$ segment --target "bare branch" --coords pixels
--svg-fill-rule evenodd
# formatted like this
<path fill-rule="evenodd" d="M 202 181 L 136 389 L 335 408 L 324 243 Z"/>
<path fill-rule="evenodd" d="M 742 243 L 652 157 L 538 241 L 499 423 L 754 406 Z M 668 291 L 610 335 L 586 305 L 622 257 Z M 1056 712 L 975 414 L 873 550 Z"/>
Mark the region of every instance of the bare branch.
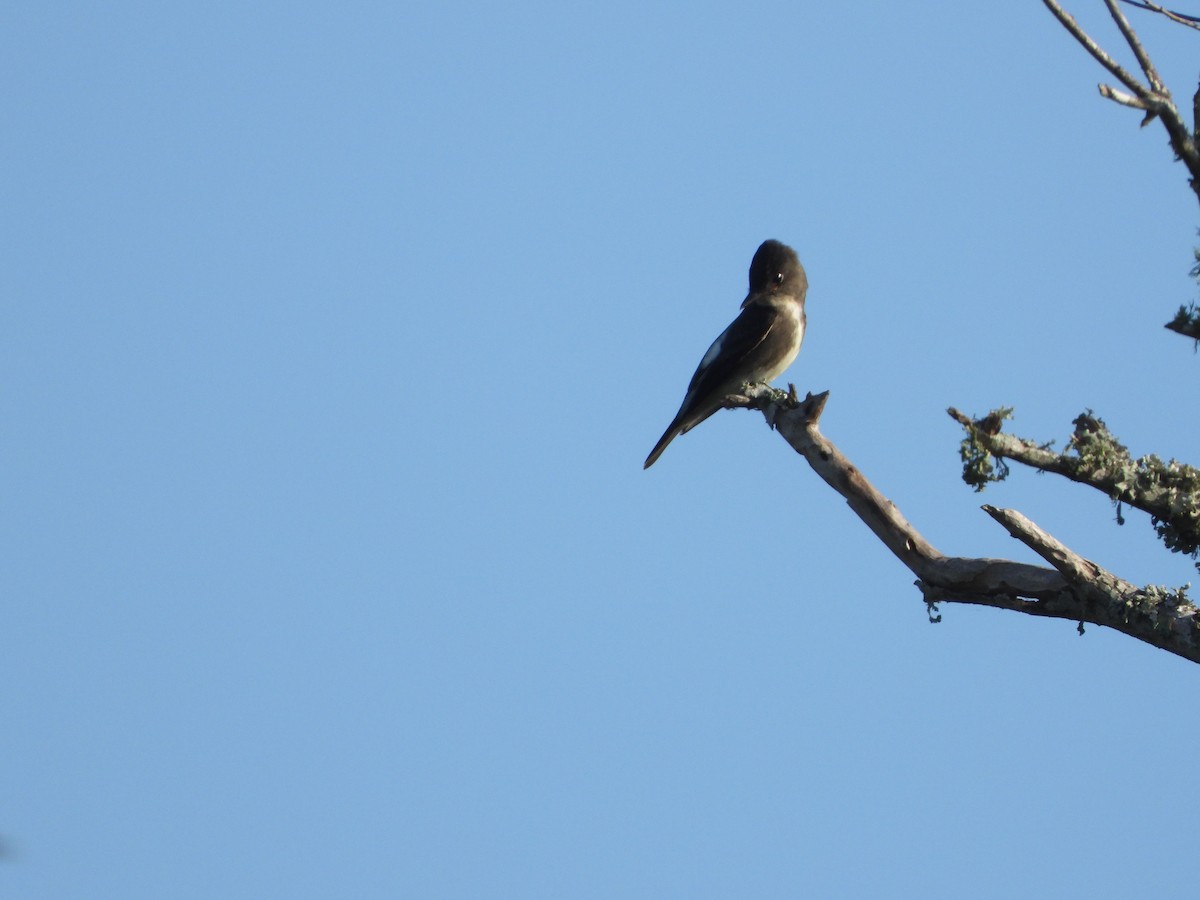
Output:
<path fill-rule="evenodd" d="M 1148 101 L 1125 93 L 1115 89 L 1108 85 L 1101 83 L 1098 87 L 1099 93 L 1105 98 L 1126 106 L 1146 111 L 1150 111 L 1150 106 Z"/>
<path fill-rule="evenodd" d="M 1200 200 L 1200 151 L 1197 147 L 1197 137 L 1200 133 L 1200 91 L 1194 101 L 1194 132 L 1184 121 L 1134 30 L 1118 7 L 1116 0 L 1105 0 L 1105 4 L 1149 81 L 1149 86 L 1145 86 L 1134 76 L 1124 69 L 1089 36 L 1069 13 L 1055 0 L 1042 0 L 1044 4 L 1075 39 L 1107 70 L 1132 92 L 1132 96 L 1100 84 L 1100 93 L 1107 98 L 1123 105 L 1146 110 L 1142 125 L 1146 125 L 1156 117 L 1160 119 L 1168 134 L 1172 150 L 1190 171 L 1189 184 Z M 1154 11 L 1169 14 L 1154 3 Z M 1141 103 L 1133 102 L 1133 96 Z"/>
<path fill-rule="evenodd" d="M 1107 626 L 1195 662 L 1200 662 L 1200 611 L 1182 593 L 1156 588 L 1139 588 L 1088 562 L 1015 511 L 987 509 L 1007 529 L 1052 562 L 1054 569 L 1002 559 L 953 557 L 942 554 L 913 527 L 890 500 L 819 431 L 818 424 L 829 392 L 800 399 L 764 385 L 749 385 L 742 396 L 727 398 L 727 407 L 761 409 L 767 420 L 827 484 L 844 497 L 850 507 L 892 553 L 918 577 L 916 584 L 930 608 L 941 602 L 965 603 Z"/>
<path fill-rule="evenodd" d="M 1174 12 L 1148 0 L 1121 0 L 1129 5 L 1139 8 L 1158 13 L 1179 24 L 1195 29 L 1200 31 L 1200 18 Z"/>
<path fill-rule="evenodd" d="M 1122 67 L 1097 44 L 1078 24 L 1074 18 L 1062 8 L 1056 0 L 1043 0 L 1044 4 L 1076 40 L 1106 69 L 1139 97 L 1144 99 L 1149 92 L 1136 78 Z"/>
<path fill-rule="evenodd" d="M 1060 572 L 1070 582 L 1076 584 L 1086 583 L 1105 573 L 1098 565 L 1079 556 L 1017 511 L 984 505 L 982 509 L 1007 529 L 1012 536 L 1028 546 Z M 1134 585 L 1128 585 L 1128 590 L 1134 590 Z"/>
<path fill-rule="evenodd" d="M 1153 64 L 1132 27 L 1117 4 L 1116 0 L 1104 0 L 1109 11 L 1147 78 L 1152 91 L 1169 98 L 1169 93 L 1163 84 Z"/>

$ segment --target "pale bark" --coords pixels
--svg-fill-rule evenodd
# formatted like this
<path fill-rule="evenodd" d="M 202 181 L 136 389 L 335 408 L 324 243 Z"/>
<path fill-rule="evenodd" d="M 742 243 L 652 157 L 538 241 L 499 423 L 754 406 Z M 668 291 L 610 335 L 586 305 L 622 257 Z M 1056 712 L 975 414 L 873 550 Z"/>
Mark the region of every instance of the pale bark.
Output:
<path fill-rule="evenodd" d="M 761 409 L 769 422 L 826 483 L 846 499 L 849 506 L 891 552 L 917 577 L 916 585 L 933 616 L 935 603 L 973 604 L 1109 627 L 1195 662 L 1200 662 L 1200 610 L 1179 594 L 1152 587 L 1140 588 L 1078 555 L 1016 511 L 982 507 L 1011 534 L 1051 564 L 1045 567 L 1004 559 L 949 556 L 936 549 L 830 440 L 819 431 L 819 421 L 830 392 L 800 399 L 763 385 L 750 385 L 743 395 L 727 398 L 727 407 Z"/>

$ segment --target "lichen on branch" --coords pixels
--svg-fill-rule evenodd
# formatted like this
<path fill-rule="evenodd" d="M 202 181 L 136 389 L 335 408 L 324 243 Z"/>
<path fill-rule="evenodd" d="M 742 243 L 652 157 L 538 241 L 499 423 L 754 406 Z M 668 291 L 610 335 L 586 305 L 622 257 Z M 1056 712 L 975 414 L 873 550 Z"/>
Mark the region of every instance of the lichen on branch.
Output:
<path fill-rule="evenodd" d="M 977 492 L 982 492 L 988 483 L 1005 481 L 1009 473 L 1009 467 L 1002 458 L 992 453 L 979 436 L 998 433 L 1002 422 L 1012 417 L 1013 409 L 1009 407 L 1003 407 L 989 413 L 966 429 L 966 435 L 960 443 L 960 455 L 963 465 L 962 480 Z"/>
<path fill-rule="evenodd" d="M 1052 452 L 1051 443 L 1039 444 L 1000 431 L 1003 421 L 1011 418 L 1012 410 L 1006 407 L 974 420 L 952 408 L 947 412 L 964 427 L 966 434 L 959 448 L 964 463 L 963 480 L 979 492 L 989 482 L 1002 480 L 1009 472 L 1004 460 L 1013 460 L 1040 471 L 1051 472 L 1103 491 L 1118 509 L 1118 522 L 1123 524 L 1122 505 L 1146 511 L 1156 532 L 1168 549 L 1195 558 L 1200 554 L 1200 470 L 1172 459 L 1165 462 L 1153 453 L 1135 459 L 1090 408 L 1073 420 L 1074 429 L 1063 454 Z"/>

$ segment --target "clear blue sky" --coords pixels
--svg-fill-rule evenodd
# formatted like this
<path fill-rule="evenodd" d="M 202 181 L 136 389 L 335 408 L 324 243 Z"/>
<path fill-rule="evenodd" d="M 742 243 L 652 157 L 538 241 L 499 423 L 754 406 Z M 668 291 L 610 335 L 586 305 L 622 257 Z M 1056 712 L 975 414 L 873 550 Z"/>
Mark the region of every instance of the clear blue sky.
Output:
<path fill-rule="evenodd" d="M 1187 895 L 1194 885 L 1178 854 L 1196 832 L 1200 787 L 1189 773 L 1200 734 L 1196 666 L 1106 630 L 956 606 L 932 626 L 910 576 L 756 414 L 725 412 L 676 442 L 650 472 L 641 468 L 707 345 L 737 312 L 752 252 L 768 236 L 796 246 L 810 277 L 808 342 L 785 381 L 832 393 L 823 429 L 944 552 L 1033 559 L 977 508 L 982 501 L 1018 508 L 1077 550 L 1136 582 L 1187 583 L 1195 571 L 1160 548 L 1140 513 L 1120 529 L 1102 495 L 1024 472 L 980 498 L 958 481 L 958 429 L 943 410 L 1016 406 L 1016 432 L 1061 444 L 1078 412 L 1091 406 L 1134 451 L 1200 461 L 1195 399 L 1200 357 L 1160 325 L 1189 299 L 1198 207 L 1160 129 L 1095 94 L 1102 74 L 1038 3 L 477 4 L 74 4 L 12 3 L 0 16 L 3 194 L 0 330 L 0 610 L 0 894 L 22 898 L 1110 897 Z M 1135 13 L 1147 43 L 1185 107 L 1192 91 L 1200 36 Z M 1078 14 L 1114 50 L 1119 42 L 1098 1 L 1074 0 Z"/>

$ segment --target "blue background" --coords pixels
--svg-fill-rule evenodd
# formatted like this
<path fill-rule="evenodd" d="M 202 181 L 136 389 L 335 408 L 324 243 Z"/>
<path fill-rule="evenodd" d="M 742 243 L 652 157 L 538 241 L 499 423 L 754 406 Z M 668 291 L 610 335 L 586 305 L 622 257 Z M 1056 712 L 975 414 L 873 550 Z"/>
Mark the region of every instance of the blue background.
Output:
<path fill-rule="evenodd" d="M 1102 494 L 1024 471 L 980 497 L 959 482 L 958 427 L 943 410 L 1016 406 L 1015 433 L 1064 444 L 1073 416 L 1092 407 L 1135 452 L 1199 461 L 1193 348 L 1161 325 L 1191 298 L 1197 204 L 1159 126 L 1097 97 L 1102 72 L 1039 4 L 640 4 L 15 4 L 1 13 L 3 261 L 0 265 L 0 611 L 0 886 L 12 898 L 413 897 L 1187 896 L 1200 790 L 1191 772 L 1199 731 L 1195 665 L 1106 630 L 954 605 L 932 626 L 910 575 L 756 413 L 722 412 L 641 469 L 710 340 L 736 315 L 753 249 L 768 236 L 796 246 L 810 276 L 808 341 L 783 383 L 832 392 L 823 430 L 945 553 L 1035 559 L 977 508 L 982 501 L 1017 508 L 1080 553 L 1137 583 L 1188 583 L 1192 564 L 1163 550 L 1140 512 L 1121 529 Z M 1198 35 L 1145 14 L 1130 12 L 1183 109 L 1190 108 Z M 1081 21 L 1132 67 L 1100 4 L 1079 2 Z"/>

